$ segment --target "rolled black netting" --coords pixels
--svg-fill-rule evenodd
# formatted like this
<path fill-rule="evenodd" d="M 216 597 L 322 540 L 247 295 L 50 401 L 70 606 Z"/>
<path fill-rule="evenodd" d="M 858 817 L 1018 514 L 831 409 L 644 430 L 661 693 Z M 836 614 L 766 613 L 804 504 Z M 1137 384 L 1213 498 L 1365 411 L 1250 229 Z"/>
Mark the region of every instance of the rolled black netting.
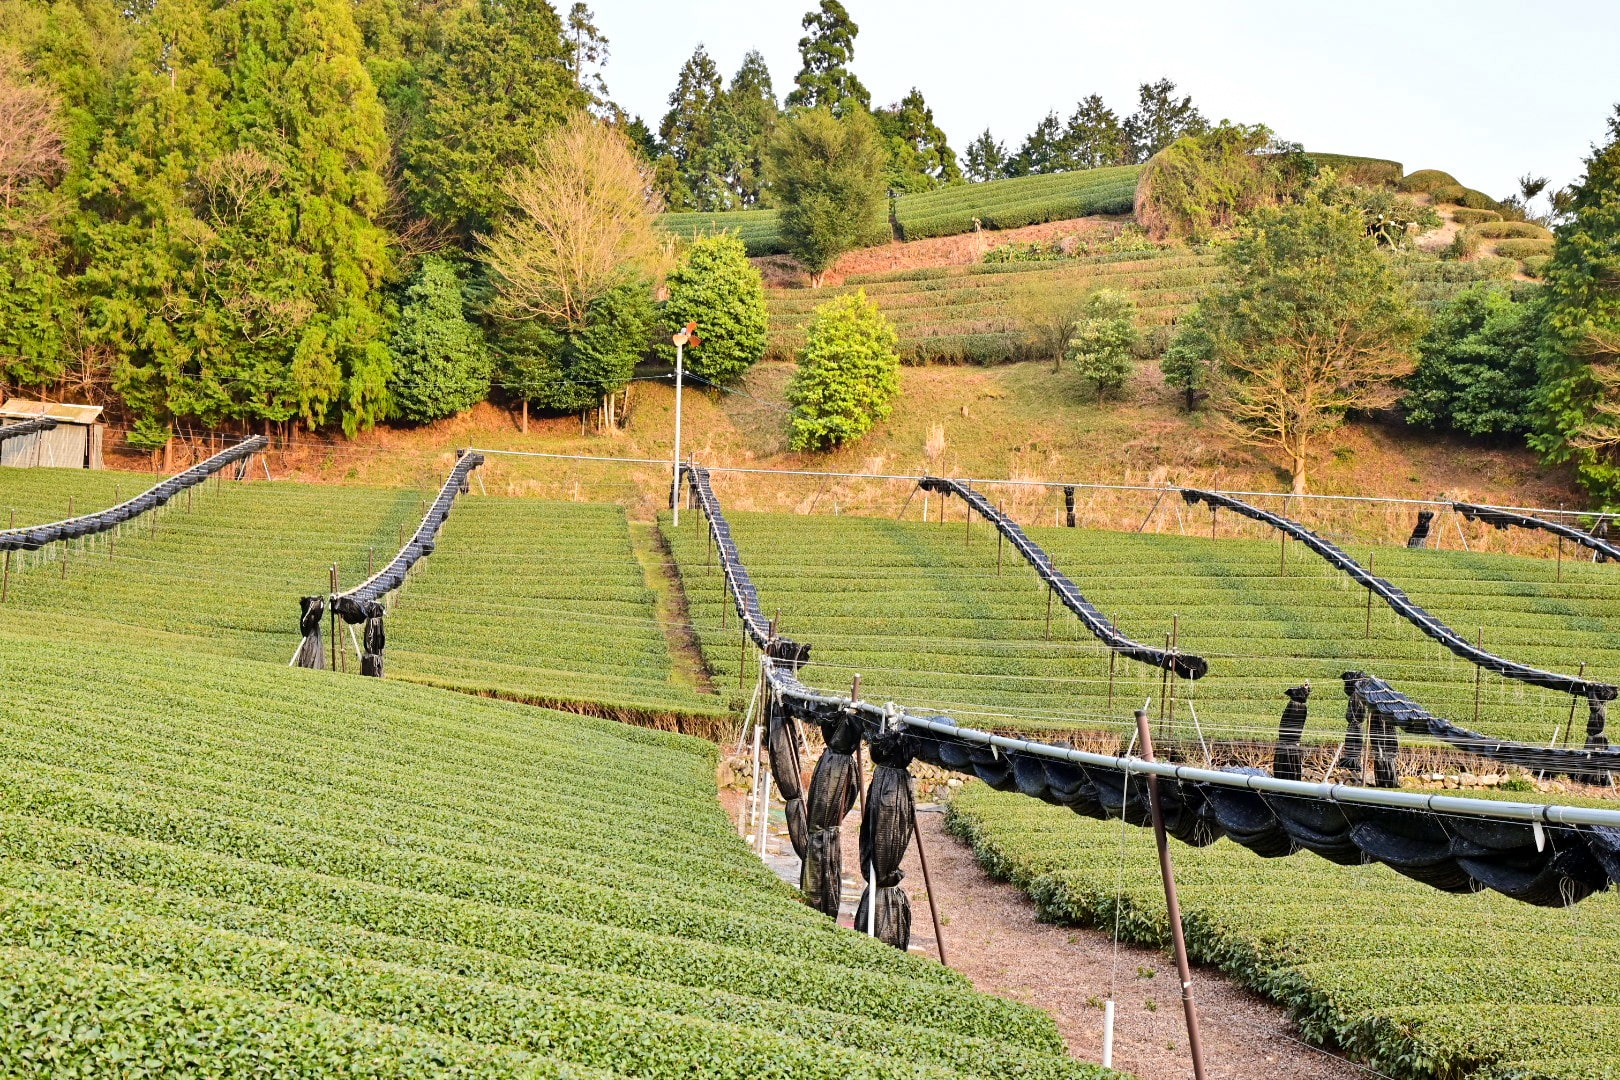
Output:
<path fill-rule="evenodd" d="M 908 897 L 899 885 L 905 876 L 900 864 L 912 840 L 914 821 L 914 796 L 908 767 L 914 756 L 913 738 L 902 728 L 873 734 L 868 742 L 875 770 L 865 800 L 859 834 L 861 872 L 867 883 L 855 914 L 855 928 L 862 932 L 873 932 L 881 940 L 903 950 L 909 946 L 911 915 Z M 876 894 L 875 921 L 871 905 L 875 887 Z"/>
<path fill-rule="evenodd" d="M 1478 520 L 1500 530 L 1512 527 L 1549 532 L 1594 551 L 1596 561 L 1602 562 L 1611 559 L 1620 559 L 1620 550 L 1608 541 L 1608 517 L 1600 517 L 1589 532 L 1558 522 L 1488 506 L 1464 503 L 1453 503 L 1454 508 L 1470 521 Z"/>
<path fill-rule="evenodd" d="M 1606 701 L 1596 696 L 1589 696 L 1587 700 L 1589 711 L 1585 744 L 1587 750 L 1607 750 L 1610 744 L 1606 736 Z"/>
<path fill-rule="evenodd" d="M 840 709 L 820 722 L 826 745 L 812 776 L 807 809 L 807 841 L 801 869 L 801 889 L 813 907 L 834 919 L 838 915 L 842 886 L 841 823 L 855 803 L 859 781 L 853 754 L 861 739 L 862 721 L 857 713 Z"/>
<path fill-rule="evenodd" d="M 1077 524 L 1075 497 L 1075 488 L 1071 486 L 1064 486 L 1064 496 L 1067 528 L 1075 528 Z"/>
<path fill-rule="evenodd" d="M 383 624 L 385 613 L 381 598 L 401 586 L 411 568 L 435 549 L 437 534 L 450 513 L 457 495 L 470 491 L 470 472 L 485 463 L 482 454 L 462 451 L 417 529 L 390 562 L 359 585 L 331 597 L 331 611 L 349 626 L 364 624 L 364 635 L 361 647 L 360 668 L 362 675 L 379 677 L 383 675 L 383 653 L 386 637 Z M 302 645 L 292 661 L 297 666 L 321 666 L 302 662 L 308 657 Z"/>
<path fill-rule="evenodd" d="M 0 441 L 5 441 L 11 439 L 52 430 L 57 426 L 57 422 L 53 419 L 46 417 L 37 417 L 9 424 L 0 425 Z"/>
<path fill-rule="evenodd" d="M 1283 710 L 1275 753 L 1273 775 L 1280 779 L 1301 780 L 1303 772 L 1303 757 L 1300 743 L 1307 720 L 1307 703 L 1311 690 L 1309 683 L 1285 690 L 1288 701 Z"/>
<path fill-rule="evenodd" d="M 806 856 L 809 833 L 803 787 L 798 721 L 782 704 L 779 694 L 772 688 L 766 692 L 767 743 L 772 777 L 784 802 L 789 836 L 796 854 L 802 861 Z"/>
<path fill-rule="evenodd" d="M 120 504 L 97 512 L 47 524 L 0 530 L 0 551 L 15 550 L 37 551 L 49 544 L 102 533 L 166 504 L 176 495 L 203 482 L 232 464 L 243 462 L 269 444 L 264 436 L 253 436 L 222 451 Z"/>
<path fill-rule="evenodd" d="M 1429 510 L 1424 510 L 1418 512 L 1417 521 L 1406 545 L 1409 549 L 1422 549 L 1426 548 L 1431 529 L 1431 524 L 1436 512 Z"/>
<path fill-rule="evenodd" d="M 326 597 L 316 595 L 301 597 L 300 632 L 302 640 L 290 666 L 321 670 L 325 668 L 325 653 L 322 640 L 322 625 L 325 615 Z"/>

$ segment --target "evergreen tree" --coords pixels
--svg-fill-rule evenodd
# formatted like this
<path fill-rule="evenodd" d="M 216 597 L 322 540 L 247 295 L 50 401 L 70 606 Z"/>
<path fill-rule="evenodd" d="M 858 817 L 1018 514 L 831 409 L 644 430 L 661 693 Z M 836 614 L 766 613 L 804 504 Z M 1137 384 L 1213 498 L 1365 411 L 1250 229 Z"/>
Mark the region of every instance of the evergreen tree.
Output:
<path fill-rule="evenodd" d="M 1618 105 L 1608 124 L 1609 141 L 1589 156 L 1585 175 L 1573 187 L 1567 202 L 1569 218 L 1557 228 L 1554 254 L 1543 275 L 1543 323 L 1540 372 L 1542 387 L 1530 444 L 1552 462 L 1573 464 L 1585 488 L 1607 508 L 1620 504 L 1620 109 Z"/>
<path fill-rule="evenodd" d="M 1103 102 L 1099 95 L 1093 94 L 1082 100 L 1068 120 L 1061 139 L 1062 147 L 1060 156 L 1065 168 L 1081 170 L 1130 163 L 1134 156 L 1133 147 L 1117 114 Z"/>
<path fill-rule="evenodd" d="M 885 138 L 888 155 L 886 179 L 890 189 L 905 192 L 925 191 L 962 179 L 955 153 L 949 146 L 945 134 L 938 126 L 920 91 L 914 87 L 899 103 L 877 111 L 874 115 L 879 131 Z"/>
<path fill-rule="evenodd" d="M 1016 154 L 1006 161 L 1003 172 L 1010 177 L 1039 174 L 1058 171 L 1061 166 L 1062 142 L 1062 125 L 1056 113 L 1052 112 L 1040 121 Z"/>
<path fill-rule="evenodd" d="M 899 388 L 897 333 L 879 309 L 860 288 L 855 293 L 832 299 L 816 309 L 806 329 L 806 344 L 785 395 L 791 407 L 789 446 L 796 451 L 830 450 L 859 437 L 889 415 Z"/>
<path fill-rule="evenodd" d="M 720 118 L 723 92 L 721 74 L 701 43 L 682 67 L 669 100 L 670 109 L 661 120 L 658 133 L 663 148 L 658 175 L 666 202 L 671 210 L 724 210 L 730 198 L 726 182 L 726 165 L 734 155 L 727 152 L 730 148 L 718 144 L 722 134 Z"/>
<path fill-rule="evenodd" d="M 716 142 L 730 153 L 730 160 L 724 163 L 726 185 L 731 196 L 726 209 L 745 209 L 760 206 L 768 196 L 765 187 L 765 155 L 779 115 L 770 74 L 762 55 L 757 50 L 749 50 L 722 97 L 718 120 L 719 134 Z"/>
<path fill-rule="evenodd" d="M 1518 435 L 1525 431 L 1536 388 L 1539 322 L 1530 303 L 1515 303 L 1506 290 L 1491 282 L 1467 289 L 1439 309 L 1418 345 L 1419 361 L 1400 406 L 1410 424 L 1476 436 Z"/>
<path fill-rule="evenodd" d="M 277 422 L 297 418 L 312 426 L 339 420 L 350 434 L 385 413 L 390 365 L 379 285 L 389 271 L 388 236 L 375 222 L 386 201 L 381 171 L 388 153 L 382 110 L 361 58 L 362 43 L 345 0 L 159 0 L 143 21 L 138 58 L 118 109 L 122 120 L 107 137 L 85 179 L 83 198 L 99 219 L 87 228 L 86 247 L 93 254 L 83 282 L 94 295 L 94 334 L 118 355 L 113 383 L 137 417 L 160 423 L 175 418 Z"/>
<path fill-rule="evenodd" d="M 405 297 L 391 343 L 395 364 L 390 384 L 395 415 L 414 422 L 426 422 L 464 411 L 485 398 L 490 388 L 491 358 L 482 332 L 466 318 L 461 281 L 453 264 L 442 257 L 430 256 L 425 258 Z"/>
<path fill-rule="evenodd" d="M 590 96 L 592 108 L 602 109 L 608 106 L 608 93 L 602 70 L 609 56 L 609 42 L 594 23 L 594 15 L 585 3 L 577 2 L 572 5 L 567 19 L 565 31 L 572 54 L 571 68 L 577 88 Z"/>
<path fill-rule="evenodd" d="M 1182 136 L 1200 134 L 1209 129 L 1208 123 L 1192 102 L 1190 95 L 1176 97 L 1177 85 L 1166 77 L 1154 83 L 1140 84 L 1138 109 L 1123 124 L 1124 133 L 1134 151 L 1135 161 L 1143 162 Z"/>
<path fill-rule="evenodd" d="M 686 353 L 686 366 L 695 376 L 716 383 L 733 383 L 765 354 L 768 319 L 762 276 L 748 260 L 745 245 L 734 234 L 724 233 L 697 239 L 685 253 L 680 264 L 667 277 L 668 298 L 662 309 L 662 326 L 671 335 L 692 320 L 698 322 L 701 347 Z M 665 336 L 659 343 L 658 352 L 673 362 L 674 350 Z"/>
<path fill-rule="evenodd" d="M 973 182 L 981 182 L 1002 177 L 1008 160 L 1005 146 L 994 139 L 991 132 L 987 129 L 967 146 L 964 157 L 964 169 L 967 179 Z"/>
<path fill-rule="evenodd" d="M 543 0 L 476 0 L 452 8 L 434 28 L 418 66 L 415 93 L 420 105 L 407 112 L 398 142 L 407 193 L 422 212 L 457 231 L 468 244 L 475 233 L 487 232 L 506 205 L 499 186 L 510 168 L 527 160 L 535 141 L 576 109 L 590 105 L 592 96 L 575 82 L 575 48 L 554 8 Z"/>
<path fill-rule="evenodd" d="M 795 79 L 795 89 L 789 93 L 785 103 L 791 108 L 826 108 L 836 117 L 841 118 L 853 111 L 869 109 L 870 93 L 848 67 L 854 56 L 854 40 L 859 31 L 840 0 L 820 0 L 818 9 L 805 15 L 800 25 L 809 33 L 798 42 L 803 66 Z"/>
<path fill-rule="evenodd" d="M 877 230 L 888 231 L 883 218 L 885 153 L 873 120 L 863 109 L 837 120 L 828 109 L 818 108 L 796 114 L 779 125 L 768 158 L 770 184 L 780 207 L 779 230 L 790 251 L 807 267 L 817 287 L 837 257 Z"/>

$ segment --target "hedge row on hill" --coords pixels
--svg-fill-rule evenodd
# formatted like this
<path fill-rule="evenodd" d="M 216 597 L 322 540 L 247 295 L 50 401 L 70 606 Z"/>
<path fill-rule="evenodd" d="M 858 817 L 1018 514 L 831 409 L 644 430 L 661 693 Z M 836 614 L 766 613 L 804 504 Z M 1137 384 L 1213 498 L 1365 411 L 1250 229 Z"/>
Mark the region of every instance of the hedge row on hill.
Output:
<path fill-rule="evenodd" d="M 930 192 L 902 197 L 897 203 L 896 212 L 903 240 L 912 240 L 972 232 L 976 224 L 985 229 L 1004 229 L 1100 214 L 1130 214 L 1141 166 L 1122 166 L 1077 172 L 1049 174 L 942 188 Z"/>
<path fill-rule="evenodd" d="M 1403 164 L 1397 161 L 1350 155 L 1313 152 L 1307 152 L 1307 156 L 1319 167 L 1334 169 L 1342 179 L 1369 186 L 1395 185 L 1403 178 Z"/>
<path fill-rule="evenodd" d="M 1066 1058 L 1053 1023 L 1036 1009 L 979 995 L 950 970 L 842 929 L 802 907 L 740 843 L 714 800 L 712 745 L 667 734 L 411 686 L 206 656 L 36 639 L 12 624 L 0 628 L 0 706 L 10 721 L 0 739 L 0 965 L 9 1035 L 0 1038 L 0 1070 L 111 1075 L 135 1049 L 154 1070 L 201 1069 L 212 1075 L 714 1076 L 1087 1078 L 1105 1074 Z M 48 1028 L 52 1058 L 37 1058 Z"/>
<path fill-rule="evenodd" d="M 1189 948 L 1194 956 L 1288 1007 L 1312 1042 L 1340 1047 L 1384 1074 L 1403 1080 L 1464 1076 L 1482 1079 L 1590 1080 L 1611 1076 L 1620 1045 L 1620 947 L 1614 895 L 1595 897 L 1569 910 L 1533 908 L 1491 895 L 1445 896 L 1376 866 L 1340 866 L 1306 855 L 1268 861 L 1225 842 L 1206 849 L 1177 849 L 1177 879 Z M 951 803 L 948 826 L 971 844 L 985 869 L 1022 887 L 1050 921 L 1120 929 L 1125 939 L 1162 948 L 1169 940 L 1161 889 L 1146 832 L 1093 821 L 1021 797 L 970 784 Z"/>
<path fill-rule="evenodd" d="M 932 500 L 933 523 L 741 513 L 728 515 L 766 610 L 782 609 L 784 634 L 815 646 L 806 682 L 844 690 L 853 671 L 863 673 L 863 693 L 957 716 L 972 726 L 1039 729 L 1116 726 L 1125 702 L 1164 697 L 1157 672 L 1138 664 L 1116 664 L 1060 609 L 1045 637 L 1045 594 L 1030 572 L 1008 560 L 997 575 L 997 544 L 988 527 L 979 522 L 965 544 L 960 505 L 951 503 L 949 526 L 938 525 L 939 501 Z M 1051 528 L 1055 491 L 1041 509 L 1025 506 L 1017 516 L 1081 590 L 1131 638 L 1158 644 L 1177 622 L 1182 649 L 1210 658 L 1210 676 L 1176 688 L 1176 730 L 1189 736 L 1190 701 L 1206 736 L 1268 741 L 1275 737 L 1285 689 L 1309 678 L 1316 687 L 1308 731 L 1314 739 L 1337 742 L 1345 735 L 1341 672 L 1360 668 L 1387 679 L 1427 707 L 1497 736 L 1544 744 L 1569 718 L 1569 697 L 1486 676 L 1477 724 L 1472 723 L 1474 671 L 1377 604 L 1368 627 L 1365 593 L 1295 546 L 1283 577 L 1275 538 L 1207 540 L 1208 515 L 1165 511 L 1157 526 L 1196 535 L 1138 535 Z M 1460 627 L 1488 626 L 1484 647 L 1542 667 L 1571 669 L 1583 659 L 1593 679 L 1620 675 L 1620 635 L 1603 621 L 1620 597 L 1620 585 L 1600 566 L 1566 561 L 1562 583 L 1547 560 L 1398 549 L 1377 552 L 1377 570 L 1446 622 Z M 721 680 L 737 678 L 735 634 L 720 632 L 719 581 L 702 566 L 703 537 L 683 526 L 668 530 L 708 661 Z M 1260 537 L 1260 526 L 1242 525 L 1244 537 Z M 1238 527 L 1222 516 L 1223 536 Z"/>

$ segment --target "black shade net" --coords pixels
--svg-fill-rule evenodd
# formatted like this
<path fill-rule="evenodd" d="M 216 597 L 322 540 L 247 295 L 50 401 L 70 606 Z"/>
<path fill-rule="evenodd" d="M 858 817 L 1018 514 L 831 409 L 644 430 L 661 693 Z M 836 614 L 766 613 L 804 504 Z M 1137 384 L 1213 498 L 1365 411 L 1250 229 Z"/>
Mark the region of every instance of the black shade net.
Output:
<path fill-rule="evenodd" d="M 1463 503 L 1453 503 L 1454 508 L 1471 522 L 1477 520 L 1500 529 L 1512 527 L 1545 531 L 1569 540 L 1596 553 L 1599 561 L 1620 560 L 1620 549 L 1606 539 L 1608 517 L 1602 517 L 1590 532 L 1557 522 L 1492 507 Z"/>
<path fill-rule="evenodd" d="M 355 587 L 330 597 L 331 613 L 348 625 L 364 624 L 361 640 L 361 675 L 382 678 L 385 641 L 383 596 L 401 586 L 412 567 L 434 550 L 437 534 L 450 513 L 456 497 L 470 490 L 470 473 L 485 462 L 482 454 L 462 451 L 417 529 L 388 564 Z M 317 618 L 312 639 L 308 626 L 309 601 L 320 598 L 306 597 L 302 600 L 301 629 L 305 638 L 294 658 L 294 666 L 320 667 L 320 632 Z M 316 662 L 308 662 L 312 653 Z"/>
<path fill-rule="evenodd" d="M 1205 769 L 1092 753 L 959 727 L 944 716 L 923 716 L 817 691 L 797 679 L 797 662 L 768 659 L 764 669 L 776 708 L 821 727 L 829 743 L 809 792 L 807 864 L 818 857 L 821 868 L 806 890 L 813 904 L 826 911 L 836 852 L 817 853 L 818 825 L 839 821 L 853 803 L 851 750 L 861 736 L 873 744 L 878 770 L 904 771 L 896 762 L 915 759 L 976 777 L 997 790 L 1016 791 L 1083 815 L 1147 826 L 1152 819 L 1144 773 L 1156 771 L 1167 833 L 1190 845 L 1207 846 L 1224 836 L 1264 857 L 1282 857 L 1304 850 L 1341 864 L 1377 863 L 1443 891 L 1465 893 L 1490 889 L 1529 904 L 1564 907 L 1620 882 L 1620 816 L 1562 806 L 1485 801 L 1409 792 L 1376 792 L 1361 786 L 1284 781 L 1252 768 Z M 862 856 L 878 877 L 878 930 L 897 942 L 910 914 L 884 895 L 899 866 L 889 872 L 889 857 L 908 833 L 910 805 L 894 776 L 874 781 L 862 827 Z M 781 642 L 774 642 L 704 469 L 691 465 L 685 469 L 710 524 L 739 614 L 770 657 Z M 1348 720 L 1370 741 L 1376 760 L 1392 771 L 1397 708 L 1371 677 L 1347 672 Z M 1307 696 L 1302 686 L 1291 693 L 1284 734 L 1302 722 Z M 906 740 L 895 750 L 893 740 L 902 731 Z M 804 646 L 791 646 L 801 662 Z"/>
<path fill-rule="evenodd" d="M 1106 617 L 1082 595 L 1077 586 L 1055 566 L 1049 555 L 1029 538 L 1019 526 L 962 481 L 925 476 L 918 482 L 922 489 L 960 497 L 975 511 L 994 525 L 1050 587 L 1059 601 L 1077 616 L 1090 633 L 1120 655 L 1152 666 L 1167 669 L 1184 678 L 1197 680 L 1207 674 L 1208 664 L 1203 657 L 1156 648 L 1137 642 L 1119 633 Z"/>
<path fill-rule="evenodd" d="M 224 450 L 120 504 L 97 512 L 47 524 L 0 531 L 0 550 L 38 550 L 49 544 L 102 533 L 166 504 L 178 494 L 205 481 L 228 466 L 245 461 L 268 445 L 268 440 L 262 436 L 253 436 Z"/>
<path fill-rule="evenodd" d="M 1300 542 L 1331 565 L 1373 592 L 1401 617 L 1458 656 L 1507 678 L 1585 698 L 1596 697 L 1612 701 L 1620 691 L 1620 687 L 1579 677 L 1550 672 L 1500 657 L 1470 643 L 1461 635 L 1409 599 L 1403 591 L 1368 571 L 1336 545 L 1301 524 L 1230 497 L 1196 489 L 1181 489 L 1182 498 L 1189 504 L 1204 502 L 1214 508 L 1227 508 L 1241 515 L 1266 524 Z"/>
<path fill-rule="evenodd" d="M 0 426 L 0 442 L 27 435 L 53 430 L 58 425 L 56 420 L 45 417 L 37 417 L 6 425 Z"/>

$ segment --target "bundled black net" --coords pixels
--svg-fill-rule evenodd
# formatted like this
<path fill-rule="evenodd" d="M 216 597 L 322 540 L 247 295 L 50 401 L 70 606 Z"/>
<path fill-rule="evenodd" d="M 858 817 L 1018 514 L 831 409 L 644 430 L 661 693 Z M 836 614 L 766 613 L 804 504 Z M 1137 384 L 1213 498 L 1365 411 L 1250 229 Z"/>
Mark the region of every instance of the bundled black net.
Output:
<path fill-rule="evenodd" d="M 798 720 L 783 706 L 779 695 L 772 689 L 766 693 L 766 722 L 769 762 L 774 782 L 784 801 L 789 836 L 795 852 L 802 861 L 806 856 L 809 833 L 803 787 Z"/>
<path fill-rule="evenodd" d="M 301 643 L 290 666 L 321 670 L 325 668 L 325 653 L 322 640 L 322 626 L 326 611 L 326 596 L 304 596 L 300 600 L 300 625 Z"/>
<path fill-rule="evenodd" d="M 102 533 L 164 505 L 181 492 L 202 483 L 215 474 L 234 464 L 245 461 L 268 445 L 268 440 L 261 436 L 254 436 L 230 447 L 158 484 L 133 498 L 108 509 L 48 524 L 0 531 L 0 551 L 15 550 L 37 551 L 49 544 Z"/>
<path fill-rule="evenodd" d="M 1075 528 L 1077 524 L 1075 497 L 1075 488 L 1071 486 L 1064 486 L 1064 496 L 1067 528 Z"/>
<path fill-rule="evenodd" d="M 331 596 L 331 612 L 350 626 L 364 624 L 360 663 L 361 675 L 382 677 L 385 640 L 383 596 L 401 586 L 411 568 L 435 549 L 437 534 L 450 513 L 456 496 L 470 491 L 470 473 L 485 462 L 481 453 L 461 452 L 434 501 L 429 507 L 418 528 L 388 564 L 354 588 Z M 296 666 L 317 667 L 321 665 L 305 663 L 306 650 L 302 645 L 292 661 Z"/>
<path fill-rule="evenodd" d="M 1288 701 L 1282 714 L 1274 760 L 1273 775 L 1279 779 L 1302 780 L 1303 762 L 1301 739 L 1307 720 L 1307 703 L 1311 690 L 1309 683 L 1285 690 Z"/>
<path fill-rule="evenodd" d="M 859 837 L 861 873 L 867 880 L 855 917 L 855 929 L 873 933 L 881 940 L 903 950 L 909 946 L 911 918 L 909 899 L 899 885 L 904 877 L 901 862 L 914 834 L 914 795 L 908 767 L 914 755 L 913 740 L 902 728 L 872 735 L 869 745 L 874 768 L 863 808 Z M 875 888 L 875 921 L 872 906 Z"/>
<path fill-rule="evenodd" d="M 801 867 L 801 889 L 811 906 L 836 919 L 838 913 L 842 886 L 841 823 L 853 806 L 857 795 L 859 779 L 853 754 L 861 739 L 862 721 L 857 713 L 838 709 L 820 722 L 826 747 L 818 761 L 811 780 L 807 810 L 807 840 Z"/>
<path fill-rule="evenodd" d="M 1426 548 L 1431 529 L 1431 524 L 1436 512 L 1429 510 L 1424 510 L 1418 512 L 1417 521 L 1406 545 L 1410 549 L 1422 549 Z"/>

